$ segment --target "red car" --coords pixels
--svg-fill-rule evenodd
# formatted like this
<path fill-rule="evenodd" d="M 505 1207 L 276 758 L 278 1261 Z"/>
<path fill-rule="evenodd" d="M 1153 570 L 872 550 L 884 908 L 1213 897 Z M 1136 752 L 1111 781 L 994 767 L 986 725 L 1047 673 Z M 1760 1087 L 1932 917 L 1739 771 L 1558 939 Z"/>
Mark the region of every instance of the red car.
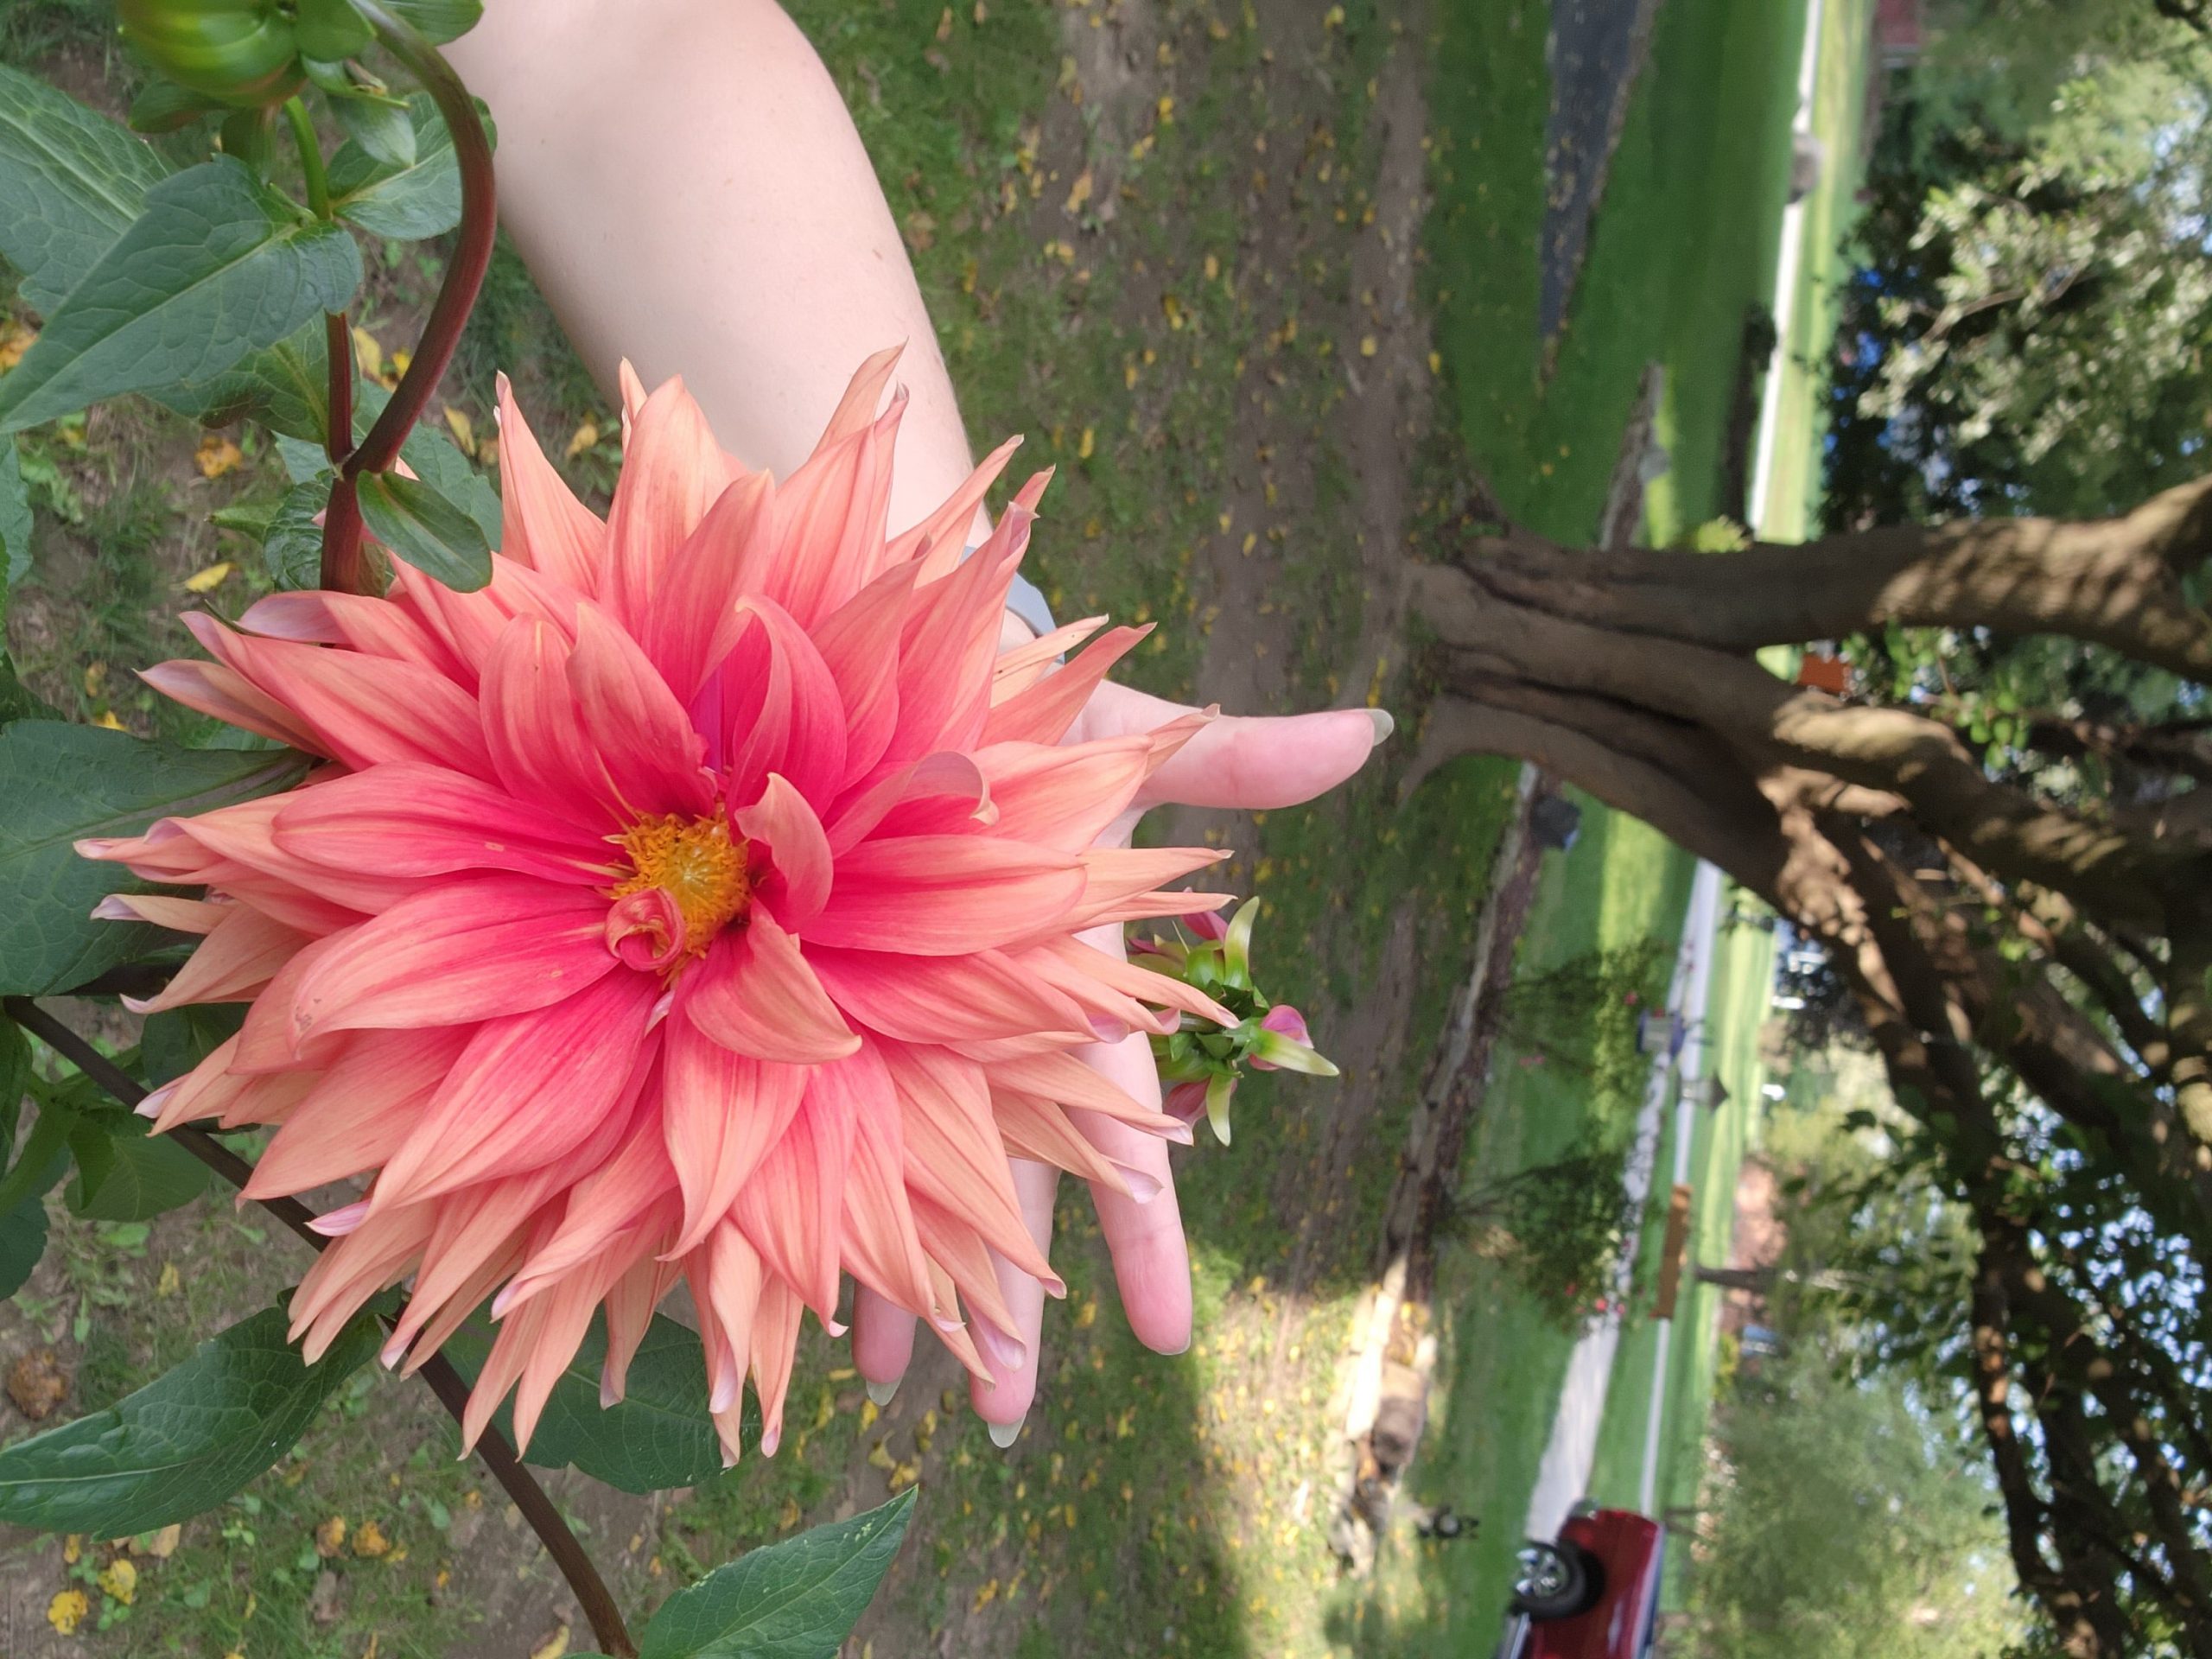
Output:
<path fill-rule="evenodd" d="M 1659 1608 L 1664 1538 L 1659 1523 L 1632 1511 L 1584 1508 L 1567 1519 L 1556 1541 L 1530 1541 L 1520 1553 L 1512 1601 L 1513 1617 L 1499 1659 L 1643 1659 L 1652 1645 Z"/>

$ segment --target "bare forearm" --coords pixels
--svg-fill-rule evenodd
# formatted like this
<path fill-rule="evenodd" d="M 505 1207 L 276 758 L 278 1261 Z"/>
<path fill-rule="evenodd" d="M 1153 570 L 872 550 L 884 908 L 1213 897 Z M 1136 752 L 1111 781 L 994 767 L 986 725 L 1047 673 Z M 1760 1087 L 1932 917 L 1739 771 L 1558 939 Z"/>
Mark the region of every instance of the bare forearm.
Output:
<path fill-rule="evenodd" d="M 772 0 L 492 0 L 482 24 L 452 49 L 458 67 L 490 106 L 500 131 L 498 164 L 504 221 L 593 374 L 611 390 L 617 362 L 626 356 L 649 384 L 680 372 L 727 443 L 747 461 L 786 474 L 803 460 L 859 362 L 887 344 L 907 343 L 899 377 L 912 397 L 900 434 L 891 516 L 894 530 L 922 518 L 966 476 L 971 456 L 948 378 L 896 226 L 841 97 L 810 47 Z"/>

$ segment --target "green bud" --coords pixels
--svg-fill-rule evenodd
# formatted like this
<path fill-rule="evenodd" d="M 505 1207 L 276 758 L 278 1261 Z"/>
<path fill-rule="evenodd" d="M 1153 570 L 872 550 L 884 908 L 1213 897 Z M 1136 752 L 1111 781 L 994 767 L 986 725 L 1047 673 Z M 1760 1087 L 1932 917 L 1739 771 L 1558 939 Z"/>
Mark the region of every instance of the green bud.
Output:
<path fill-rule="evenodd" d="M 248 109 L 278 105 L 298 87 L 301 79 L 293 22 L 276 0 L 120 0 L 121 31 L 125 40 L 153 68 L 185 88 L 232 108 Z"/>

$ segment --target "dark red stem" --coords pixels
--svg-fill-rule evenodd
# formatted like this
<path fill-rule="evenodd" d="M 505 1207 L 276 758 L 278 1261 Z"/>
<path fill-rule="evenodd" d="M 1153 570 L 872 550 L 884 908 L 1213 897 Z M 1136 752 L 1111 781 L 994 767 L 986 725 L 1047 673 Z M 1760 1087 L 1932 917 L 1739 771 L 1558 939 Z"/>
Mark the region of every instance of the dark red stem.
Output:
<path fill-rule="evenodd" d="M 319 585 L 327 590 L 359 594 L 370 592 L 363 550 L 363 531 L 354 478 L 342 474 L 335 480 L 325 512 L 323 541 Z"/>
<path fill-rule="evenodd" d="M 620 1611 L 592 1560 L 550 1499 L 496 1427 L 486 1427 L 474 1449 L 558 1566 L 593 1628 L 594 1638 L 613 1659 L 635 1659 L 637 1652 Z M 17 1025 L 34 1034 L 123 1103 L 136 1109 L 149 1092 L 99 1049 L 26 996 L 7 997 L 0 1007 Z M 253 1170 L 250 1163 L 206 1131 L 182 1126 L 168 1132 L 168 1137 L 232 1185 L 243 1190 Z M 442 1355 L 433 1355 L 418 1372 L 457 1424 L 463 1421 L 469 1387 Z M 319 1252 L 330 1242 L 311 1228 L 316 1214 L 295 1198 L 257 1199 L 257 1204 Z"/>
<path fill-rule="evenodd" d="M 371 0 L 357 0 L 360 10 L 376 27 L 380 39 L 432 97 L 451 134 L 461 176 L 462 203 L 457 240 L 442 283 L 413 356 L 391 398 L 360 445 L 346 460 L 340 471 L 347 480 L 391 468 L 409 433 L 420 418 L 461 338 L 490 264 L 496 236 L 496 195 L 490 142 L 471 95 L 440 54 L 411 27 Z"/>

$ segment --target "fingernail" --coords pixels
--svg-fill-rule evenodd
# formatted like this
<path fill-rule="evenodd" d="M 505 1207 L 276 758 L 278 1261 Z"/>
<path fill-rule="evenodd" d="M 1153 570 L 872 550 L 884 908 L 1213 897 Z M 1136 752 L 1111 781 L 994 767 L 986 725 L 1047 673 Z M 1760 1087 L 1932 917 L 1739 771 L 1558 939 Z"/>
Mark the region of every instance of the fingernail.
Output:
<path fill-rule="evenodd" d="M 987 1425 L 990 1437 L 995 1446 L 1002 1450 L 1010 1449 L 1020 1434 L 1026 1420 L 1026 1416 L 1010 1423 L 991 1423 Z"/>
<path fill-rule="evenodd" d="M 880 1409 L 888 1405 L 896 1395 L 903 1380 L 903 1373 L 900 1377 L 882 1382 L 869 1381 L 865 1382 L 865 1389 L 869 1401 Z"/>
<path fill-rule="evenodd" d="M 1374 744 L 1378 746 L 1390 737 L 1395 729 L 1395 718 L 1388 710 L 1377 708 L 1371 708 L 1366 710 L 1374 728 Z"/>

